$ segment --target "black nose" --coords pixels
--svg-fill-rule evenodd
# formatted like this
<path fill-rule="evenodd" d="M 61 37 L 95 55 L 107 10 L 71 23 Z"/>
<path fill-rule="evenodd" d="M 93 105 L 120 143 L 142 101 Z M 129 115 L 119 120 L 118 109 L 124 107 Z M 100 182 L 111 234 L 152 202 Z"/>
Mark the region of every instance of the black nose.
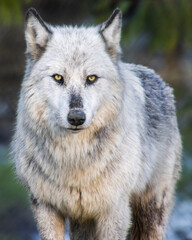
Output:
<path fill-rule="evenodd" d="M 71 125 L 76 126 L 82 125 L 85 121 L 86 117 L 84 112 L 81 110 L 77 109 L 74 109 L 70 110 L 70 111 L 68 115 L 68 121 Z"/>

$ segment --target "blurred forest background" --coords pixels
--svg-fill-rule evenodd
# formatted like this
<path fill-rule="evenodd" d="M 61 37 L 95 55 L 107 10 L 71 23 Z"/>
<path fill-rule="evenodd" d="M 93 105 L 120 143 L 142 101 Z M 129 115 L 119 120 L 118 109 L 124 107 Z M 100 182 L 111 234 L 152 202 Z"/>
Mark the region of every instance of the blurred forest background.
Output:
<path fill-rule="evenodd" d="M 175 90 L 176 101 L 179 125 L 183 138 L 184 149 L 183 154 L 183 169 L 181 179 L 178 184 L 175 209 L 168 230 L 167 239 L 172 240 L 192 240 L 192 0 L 84 0 L 80 1 L 76 0 L 0 0 L 0 240 L 33 240 L 38 239 L 35 227 L 28 204 L 28 198 L 26 192 L 15 177 L 9 155 L 9 146 L 13 132 L 16 113 L 16 109 L 20 86 L 24 72 L 25 61 L 24 20 L 26 10 L 30 7 L 35 7 L 39 12 L 43 19 L 52 24 L 56 24 L 89 25 L 98 24 L 106 20 L 115 8 L 118 7 L 123 11 L 123 28 L 122 35 L 123 61 L 144 65 L 156 70 Z"/>

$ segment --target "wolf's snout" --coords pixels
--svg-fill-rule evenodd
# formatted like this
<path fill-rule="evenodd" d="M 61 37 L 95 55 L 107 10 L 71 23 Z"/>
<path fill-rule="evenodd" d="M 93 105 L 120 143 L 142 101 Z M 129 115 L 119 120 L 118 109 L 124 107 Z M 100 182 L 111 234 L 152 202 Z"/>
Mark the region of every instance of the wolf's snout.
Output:
<path fill-rule="evenodd" d="M 85 121 L 86 117 L 84 112 L 81 110 L 73 109 L 72 111 L 71 109 L 68 115 L 68 121 L 71 125 L 76 126 L 82 125 Z"/>

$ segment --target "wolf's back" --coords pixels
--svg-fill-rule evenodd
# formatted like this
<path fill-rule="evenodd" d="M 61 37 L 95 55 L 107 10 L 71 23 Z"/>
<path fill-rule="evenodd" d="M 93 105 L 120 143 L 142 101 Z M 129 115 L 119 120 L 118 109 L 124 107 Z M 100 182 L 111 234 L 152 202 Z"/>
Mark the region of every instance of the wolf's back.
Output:
<path fill-rule="evenodd" d="M 170 127 L 177 128 L 176 114 L 175 103 L 172 88 L 168 86 L 168 84 L 163 81 L 160 76 L 150 69 L 146 67 L 140 65 L 128 64 L 129 67 L 135 74 L 139 79 L 144 92 L 145 104 L 144 109 L 146 121 L 146 126 L 148 133 L 151 137 L 156 137 L 162 135 L 165 129 L 166 125 L 170 131 Z"/>

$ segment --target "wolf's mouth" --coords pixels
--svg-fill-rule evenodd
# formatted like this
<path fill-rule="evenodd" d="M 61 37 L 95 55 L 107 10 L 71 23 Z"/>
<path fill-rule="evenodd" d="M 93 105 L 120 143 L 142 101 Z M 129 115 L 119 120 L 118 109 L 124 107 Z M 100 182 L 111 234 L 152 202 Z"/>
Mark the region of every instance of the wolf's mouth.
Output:
<path fill-rule="evenodd" d="M 68 128 L 68 130 L 69 130 L 73 133 L 77 133 L 83 130 L 83 128 Z"/>

